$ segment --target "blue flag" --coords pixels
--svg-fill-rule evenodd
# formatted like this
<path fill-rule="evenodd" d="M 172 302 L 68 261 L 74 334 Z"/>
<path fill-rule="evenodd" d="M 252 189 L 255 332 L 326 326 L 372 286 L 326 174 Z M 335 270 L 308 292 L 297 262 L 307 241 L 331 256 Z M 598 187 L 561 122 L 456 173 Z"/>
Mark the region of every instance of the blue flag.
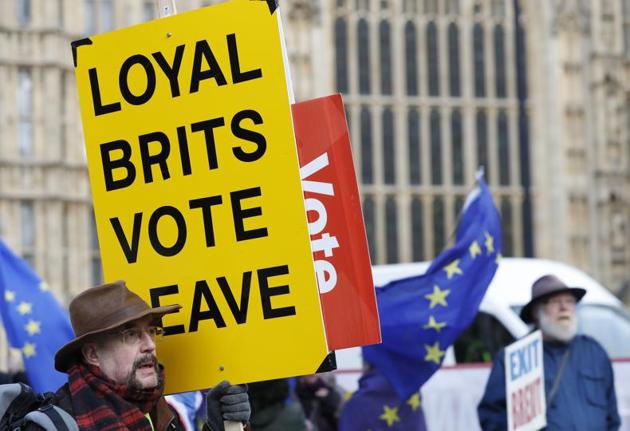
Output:
<path fill-rule="evenodd" d="M 364 373 L 359 381 L 359 388 L 343 406 L 340 416 L 338 426 L 338 431 L 426 431 L 426 425 L 421 403 L 420 393 L 416 393 L 404 401 L 400 401 L 395 390 L 376 368 L 371 368 Z"/>
<path fill-rule="evenodd" d="M 4 242 L 0 239 L 0 312 L 9 343 L 14 348 L 20 349 L 28 378 L 31 385 L 37 392 L 54 391 L 67 381 L 67 376 L 54 370 L 54 355 L 61 346 L 75 338 L 67 314 L 54 297 L 46 285 L 25 261 L 14 255 Z"/>
<path fill-rule="evenodd" d="M 501 241 L 501 229 L 499 215 L 487 186 L 480 175 L 478 179 L 478 187 L 467 197 L 457 230 L 455 246 L 441 253 L 432 263 L 425 274 L 394 281 L 376 290 L 382 335 L 382 344 L 363 347 L 363 358 L 379 369 L 395 388 L 400 398 L 407 399 L 419 389 L 440 366 L 446 350 L 473 321 L 485 292 L 495 273 L 500 259 Z"/>

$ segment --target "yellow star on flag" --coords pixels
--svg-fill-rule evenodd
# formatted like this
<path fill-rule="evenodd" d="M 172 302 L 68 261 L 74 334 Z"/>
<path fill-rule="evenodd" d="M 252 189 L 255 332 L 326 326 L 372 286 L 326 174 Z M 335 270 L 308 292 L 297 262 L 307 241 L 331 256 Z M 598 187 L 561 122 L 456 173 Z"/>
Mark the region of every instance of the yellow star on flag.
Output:
<path fill-rule="evenodd" d="M 450 289 L 440 290 L 439 286 L 434 285 L 433 289 L 433 293 L 424 295 L 426 298 L 430 300 L 430 309 L 434 308 L 437 305 L 448 306 L 448 305 L 445 299 L 448 294 L 450 293 Z"/>
<path fill-rule="evenodd" d="M 26 330 L 30 336 L 40 333 L 41 326 L 41 322 L 33 320 L 29 320 L 25 327 Z"/>
<path fill-rule="evenodd" d="M 26 358 L 29 358 L 36 355 L 36 345 L 33 343 L 26 343 L 22 349 L 21 349 L 23 353 Z"/>
<path fill-rule="evenodd" d="M 447 278 L 450 279 L 456 274 L 463 274 L 463 271 L 458 267 L 460 259 L 457 259 L 452 262 L 446 266 L 444 268 L 444 272 L 445 270 L 447 274 Z"/>
<path fill-rule="evenodd" d="M 5 301 L 10 302 L 14 301 L 15 299 L 15 292 L 10 290 L 6 290 L 4 295 Z"/>
<path fill-rule="evenodd" d="M 488 255 L 494 252 L 494 239 L 492 235 L 491 235 L 487 232 L 485 232 L 485 244 L 487 251 L 487 253 Z"/>
<path fill-rule="evenodd" d="M 482 251 L 480 246 L 478 242 L 476 241 L 477 240 L 473 241 L 469 247 L 469 252 L 471 256 L 472 260 L 473 259 L 478 255 L 480 255 Z"/>
<path fill-rule="evenodd" d="M 437 322 L 433 316 L 431 315 L 427 324 L 422 327 L 425 329 L 434 329 L 438 332 L 440 332 L 443 327 L 447 326 L 448 325 L 444 322 Z"/>
<path fill-rule="evenodd" d="M 445 351 L 440 350 L 439 342 L 437 340 L 433 345 L 429 345 L 425 344 L 425 348 L 427 353 L 424 359 L 426 361 L 432 361 L 439 365 L 442 357 L 445 353 Z"/>
<path fill-rule="evenodd" d="M 390 407 L 386 405 L 383 406 L 384 411 L 382 415 L 378 418 L 387 422 L 388 427 L 392 427 L 394 423 L 400 421 L 400 419 L 398 415 L 398 407 Z"/>
<path fill-rule="evenodd" d="M 22 301 L 19 305 L 18 304 L 17 310 L 21 315 L 25 315 L 31 313 L 32 311 L 32 304 L 27 302 Z"/>
<path fill-rule="evenodd" d="M 415 411 L 420 407 L 421 403 L 420 397 L 418 393 L 417 393 L 413 395 L 405 402 L 411 407 L 412 411 Z"/>
<path fill-rule="evenodd" d="M 42 291 L 49 291 L 49 287 L 47 283 L 43 281 L 39 284 L 39 289 Z"/>
<path fill-rule="evenodd" d="M 346 401 L 347 401 L 352 398 L 353 394 L 353 392 L 351 391 L 345 391 L 343 395 L 343 400 Z"/>

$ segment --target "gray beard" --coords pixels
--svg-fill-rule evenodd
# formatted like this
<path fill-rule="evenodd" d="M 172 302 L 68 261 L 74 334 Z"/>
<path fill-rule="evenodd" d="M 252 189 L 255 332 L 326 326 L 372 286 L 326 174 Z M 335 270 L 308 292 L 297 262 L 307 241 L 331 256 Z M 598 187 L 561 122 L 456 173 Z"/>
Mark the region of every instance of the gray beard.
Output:
<path fill-rule="evenodd" d="M 574 316 L 568 326 L 554 322 L 544 312 L 541 307 L 537 312 L 538 327 L 542 330 L 543 334 L 553 339 L 564 343 L 568 343 L 574 338 L 577 333 L 577 318 Z"/>

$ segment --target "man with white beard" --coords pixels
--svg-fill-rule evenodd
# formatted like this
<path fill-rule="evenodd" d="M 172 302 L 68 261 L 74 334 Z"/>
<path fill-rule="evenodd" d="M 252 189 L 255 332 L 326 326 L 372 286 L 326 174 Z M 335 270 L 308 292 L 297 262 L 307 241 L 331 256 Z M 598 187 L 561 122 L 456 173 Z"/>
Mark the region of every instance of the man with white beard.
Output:
<path fill-rule="evenodd" d="M 568 286 L 555 276 L 547 275 L 535 281 L 532 287 L 532 298 L 521 310 L 521 319 L 541 330 L 543 338 L 543 358 L 547 412 L 547 430 L 618 430 L 620 425 L 615 392 L 612 366 L 604 349 L 591 337 L 577 334 L 576 306 L 587 291 L 581 288 Z M 507 430 L 507 423 L 504 352 L 502 348 L 497 354 L 478 411 L 480 425 L 484 431 Z"/>

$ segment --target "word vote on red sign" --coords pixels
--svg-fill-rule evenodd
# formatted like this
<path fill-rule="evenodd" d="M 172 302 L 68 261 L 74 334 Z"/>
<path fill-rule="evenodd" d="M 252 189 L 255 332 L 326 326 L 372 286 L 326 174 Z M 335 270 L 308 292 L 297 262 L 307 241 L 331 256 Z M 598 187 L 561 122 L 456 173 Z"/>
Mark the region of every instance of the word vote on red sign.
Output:
<path fill-rule="evenodd" d="M 294 104 L 292 108 L 300 166 L 300 172 L 308 219 L 308 225 L 325 325 L 328 348 L 333 350 L 377 343 L 381 341 L 380 329 L 366 236 L 343 103 L 339 94 Z"/>

